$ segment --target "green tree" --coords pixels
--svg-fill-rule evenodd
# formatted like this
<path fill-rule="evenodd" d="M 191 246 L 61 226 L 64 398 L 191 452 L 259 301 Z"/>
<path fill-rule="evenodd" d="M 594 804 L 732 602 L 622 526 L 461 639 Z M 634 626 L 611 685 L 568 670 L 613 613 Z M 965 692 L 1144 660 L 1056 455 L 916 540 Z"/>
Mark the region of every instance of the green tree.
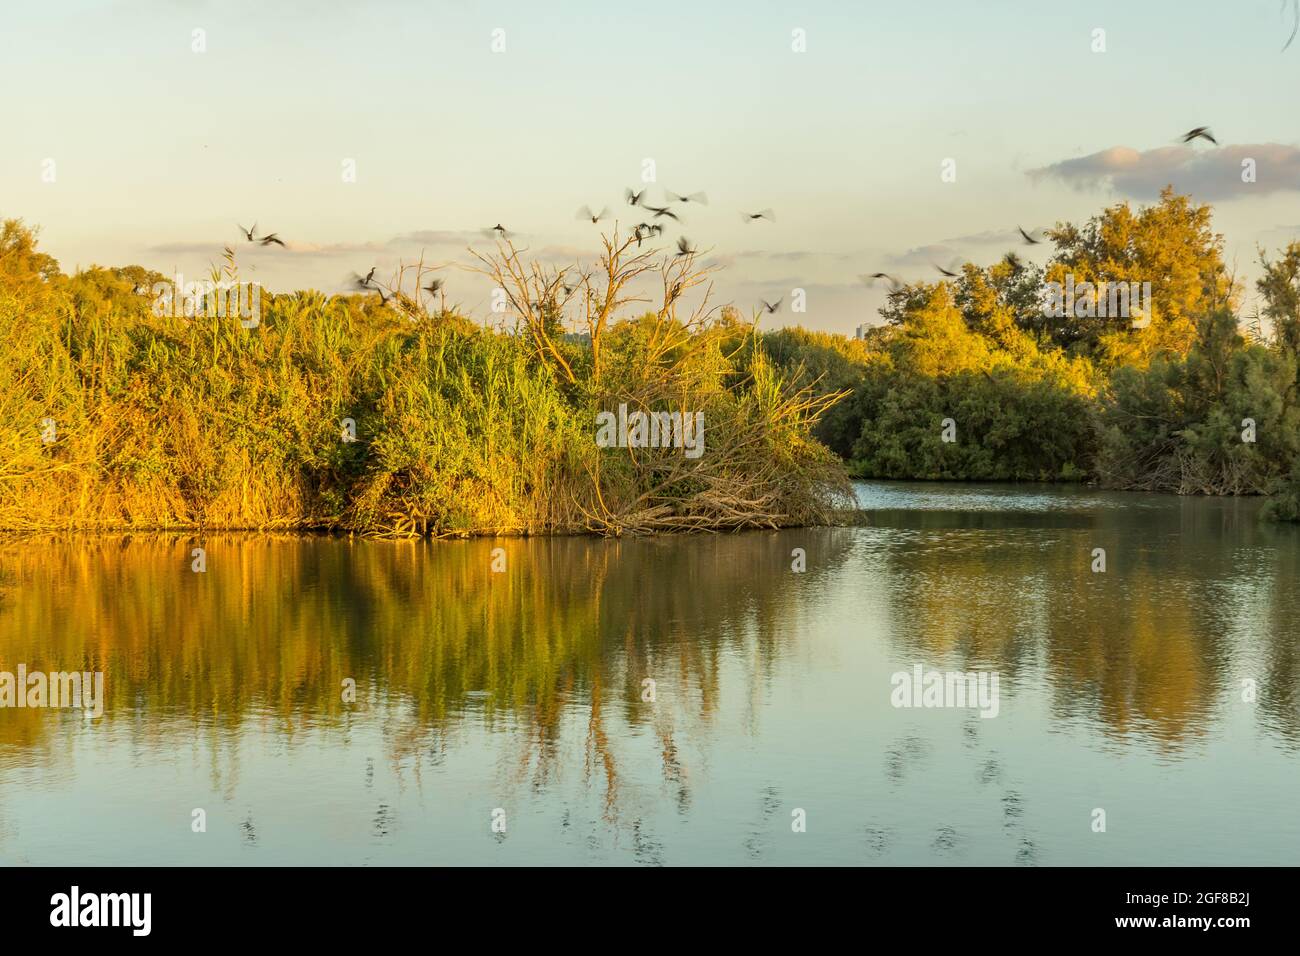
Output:
<path fill-rule="evenodd" d="M 1152 312 L 1150 325 L 1139 331 L 1132 330 L 1128 319 L 1117 317 L 1069 317 L 1052 325 L 1052 337 L 1061 347 L 1079 349 L 1109 367 L 1125 364 L 1144 366 L 1161 351 L 1185 356 L 1196 340 L 1196 316 L 1231 302 L 1233 290 L 1222 259 L 1223 238 L 1211 229 L 1211 207 L 1195 204 L 1166 186 L 1157 204 L 1135 210 L 1126 202 L 1114 205 L 1083 225 L 1061 224 L 1047 234 L 1056 247 L 1045 273 L 1045 280 L 1065 283 L 1068 274 L 1076 282 L 1151 282 Z"/>

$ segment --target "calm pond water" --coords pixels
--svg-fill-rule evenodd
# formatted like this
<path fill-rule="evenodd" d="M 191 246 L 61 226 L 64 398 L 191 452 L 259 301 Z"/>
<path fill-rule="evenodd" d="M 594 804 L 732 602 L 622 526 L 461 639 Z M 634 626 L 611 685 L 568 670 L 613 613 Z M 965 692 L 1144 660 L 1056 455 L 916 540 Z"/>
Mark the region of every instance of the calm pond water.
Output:
<path fill-rule="evenodd" d="M 0 862 L 7 864 L 1094 864 L 1294 864 L 1300 847 L 1300 529 L 1259 523 L 1258 503 L 1099 493 L 1087 489 L 878 483 L 857 486 L 868 527 L 615 541 L 577 539 L 386 542 L 317 537 L 207 536 L 207 572 L 191 571 L 193 536 L 0 541 L 0 671 L 102 670 L 106 700 L 102 717 L 58 709 L 0 708 Z M 998 715 L 987 719 L 971 708 L 894 708 L 891 674 L 924 670 L 998 672 Z M 806 572 L 792 572 L 793 549 L 806 551 Z M 505 548 L 506 571 L 492 572 L 495 547 Z M 1095 548 L 1105 549 L 1106 572 L 1092 572 Z M 193 832 L 194 810 L 204 810 L 207 832 Z M 1094 809 L 1105 810 L 1105 831 L 1093 832 Z M 344 680 L 356 681 L 356 702 L 344 701 Z"/>

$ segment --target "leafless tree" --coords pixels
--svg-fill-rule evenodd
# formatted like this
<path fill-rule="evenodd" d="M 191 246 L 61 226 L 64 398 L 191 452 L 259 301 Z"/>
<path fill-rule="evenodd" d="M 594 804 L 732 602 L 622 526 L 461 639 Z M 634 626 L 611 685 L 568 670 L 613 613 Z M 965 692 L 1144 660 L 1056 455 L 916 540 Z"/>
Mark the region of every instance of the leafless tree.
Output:
<path fill-rule="evenodd" d="M 662 295 L 656 312 L 655 355 L 664 353 L 708 319 L 711 285 L 685 322 L 678 321 L 678 306 L 684 294 L 706 282 L 714 267 L 699 265 L 697 253 L 669 257 L 654 249 L 640 250 L 642 238 L 635 233 L 622 236 L 616 223 L 611 232 L 602 235 L 602 251 L 594 269 L 550 266 L 526 257 L 527 249 L 518 249 L 510 238 L 497 238 L 496 251 L 489 254 L 470 249 L 478 264 L 471 270 L 488 278 L 504 293 L 512 309 L 520 317 L 539 354 L 551 361 L 571 384 L 576 382 L 576 374 L 555 339 L 565 331 L 564 321 L 573 313 L 572 323 L 590 337 L 593 385 L 601 380 L 603 347 L 608 326 L 632 304 L 653 302 L 649 296 L 634 292 L 638 279 L 658 271 L 662 282 Z"/>

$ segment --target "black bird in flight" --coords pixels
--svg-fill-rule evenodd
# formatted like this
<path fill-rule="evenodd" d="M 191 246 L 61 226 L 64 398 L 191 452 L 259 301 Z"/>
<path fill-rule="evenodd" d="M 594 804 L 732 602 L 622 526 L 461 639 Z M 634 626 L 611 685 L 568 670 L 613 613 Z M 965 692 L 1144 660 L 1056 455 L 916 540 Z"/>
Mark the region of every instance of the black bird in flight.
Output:
<path fill-rule="evenodd" d="M 490 238 L 494 238 L 509 239 L 513 234 L 507 230 L 499 223 L 492 228 L 483 230 L 484 235 Z"/>
<path fill-rule="evenodd" d="M 608 216 L 609 212 L 608 206 L 604 208 L 598 213 L 593 213 L 589 206 L 584 205 L 576 212 L 576 218 L 580 220 L 588 220 L 593 224 L 597 223 Z"/>
<path fill-rule="evenodd" d="M 1019 273 L 1024 267 L 1023 263 L 1017 253 L 1011 251 L 1006 254 L 1003 261 L 1011 266 L 1013 274 Z"/>
<path fill-rule="evenodd" d="M 1283 52 L 1289 47 L 1300 29 L 1300 0 L 1290 0 L 1290 4 L 1293 14 L 1293 27 L 1289 37 L 1282 49 Z M 1283 0 L 1283 8 L 1284 10 L 1288 0 Z"/>
<path fill-rule="evenodd" d="M 658 218 L 662 216 L 666 216 L 676 221 L 680 221 L 679 217 L 667 207 L 661 207 L 645 206 L 646 209 L 654 214 L 653 218 Z"/>
<path fill-rule="evenodd" d="M 952 271 L 936 264 L 933 266 L 943 275 L 951 278 L 958 277 L 959 273 L 955 271 Z"/>
<path fill-rule="evenodd" d="M 869 286 L 874 286 L 877 280 L 884 280 L 888 282 L 891 291 L 896 291 L 901 288 L 903 284 L 895 276 L 881 272 L 860 275 L 859 279 Z"/>
<path fill-rule="evenodd" d="M 444 279 L 432 279 L 428 286 L 423 287 L 425 292 L 426 291 L 433 295 L 437 293 L 444 287 Z"/>
<path fill-rule="evenodd" d="M 624 193 L 627 204 L 634 206 L 640 204 L 648 189 L 643 189 L 639 192 L 635 192 L 630 188 L 626 188 Z"/>
<path fill-rule="evenodd" d="M 1181 139 L 1182 143 L 1189 143 L 1198 138 L 1202 138 L 1217 146 L 1218 144 L 1208 127 L 1201 126 L 1194 128 L 1183 135 Z"/>
<path fill-rule="evenodd" d="M 1018 226 L 1018 230 L 1028 245 L 1040 244 L 1041 240 L 1035 238 L 1029 233 L 1025 231 L 1022 227 Z"/>
<path fill-rule="evenodd" d="M 688 238 L 684 236 L 680 236 L 677 242 L 677 256 L 684 256 L 693 254 L 697 251 L 696 248 L 692 247 Z"/>
<path fill-rule="evenodd" d="M 666 196 L 670 202 L 680 202 L 684 203 L 695 202 L 706 205 L 709 203 L 706 194 L 702 192 L 698 192 L 689 194 L 677 194 L 670 191 L 666 191 Z"/>
<path fill-rule="evenodd" d="M 778 299 L 775 303 L 769 303 L 765 300 L 760 300 L 764 308 L 768 314 L 773 314 L 780 310 L 783 301 L 783 297 Z"/>
<path fill-rule="evenodd" d="M 249 242 L 255 241 L 255 233 L 257 224 L 256 221 L 251 229 L 247 229 L 241 225 L 237 224 L 239 229 L 243 232 Z"/>
<path fill-rule="evenodd" d="M 274 244 L 284 247 L 285 243 L 280 239 L 276 233 L 271 233 L 261 239 L 259 243 L 263 246 Z"/>
<path fill-rule="evenodd" d="M 760 220 L 775 221 L 774 211 L 769 208 L 755 213 L 743 213 L 743 220 L 748 223 Z"/>

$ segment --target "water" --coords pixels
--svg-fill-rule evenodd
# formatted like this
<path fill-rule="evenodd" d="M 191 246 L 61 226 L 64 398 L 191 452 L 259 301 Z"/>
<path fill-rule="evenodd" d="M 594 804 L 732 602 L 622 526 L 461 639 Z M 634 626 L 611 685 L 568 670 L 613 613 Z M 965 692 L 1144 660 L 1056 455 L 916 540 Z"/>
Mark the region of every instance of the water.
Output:
<path fill-rule="evenodd" d="M 1258 503 L 1099 493 L 1087 489 L 887 483 L 858 485 L 867 527 L 616 541 L 577 539 L 386 542 L 342 538 L 209 535 L 206 574 L 190 571 L 192 536 L 0 541 L 0 670 L 103 670 L 107 703 L 97 721 L 75 710 L 0 709 L 0 862 L 8 864 L 748 864 L 1291 864 L 1300 848 L 1300 597 L 1300 529 L 1259 523 Z M 893 708 L 890 675 L 913 668 L 997 671 L 1000 710 Z M 793 548 L 806 550 L 807 572 L 791 571 Z M 1105 548 L 1107 571 L 1093 574 L 1093 548 Z M 506 571 L 492 572 L 495 547 L 505 548 Z M 1106 832 L 1093 832 L 1094 809 L 1105 810 Z M 356 703 L 343 701 L 347 678 L 356 681 Z"/>

